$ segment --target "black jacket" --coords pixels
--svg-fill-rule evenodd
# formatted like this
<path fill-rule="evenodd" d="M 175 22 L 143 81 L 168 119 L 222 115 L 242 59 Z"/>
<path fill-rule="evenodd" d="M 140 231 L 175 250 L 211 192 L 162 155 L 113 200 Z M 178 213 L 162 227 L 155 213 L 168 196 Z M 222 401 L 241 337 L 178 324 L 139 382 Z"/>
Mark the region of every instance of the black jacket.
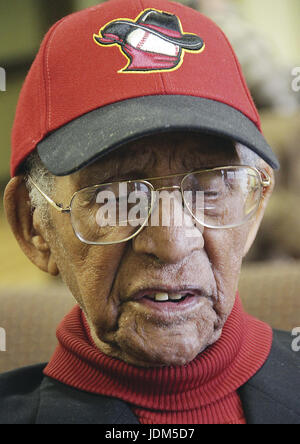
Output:
<path fill-rule="evenodd" d="M 139 424 L 138 420 L 126 403 L 117 399 L 92 394 L 74 389 L 45 376 L 42 372 L 45 364 L 39 365 L 13 371 L 0 376 L 0 424 Z M 300 424 L 300 353 L 293 352 L 291 348 L 292 338 L 288 333 L 275 331 L 272 348 L 269 358 L 259 372 L 238 390 L 241 399 L 247 423 L 252 424 Z"/>

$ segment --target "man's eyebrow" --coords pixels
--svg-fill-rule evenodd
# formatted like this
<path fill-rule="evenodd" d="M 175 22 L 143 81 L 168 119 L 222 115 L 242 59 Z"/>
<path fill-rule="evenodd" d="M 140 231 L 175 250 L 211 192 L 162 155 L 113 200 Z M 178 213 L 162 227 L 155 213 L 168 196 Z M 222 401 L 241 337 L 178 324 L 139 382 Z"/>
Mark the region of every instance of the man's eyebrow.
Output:
<path fill-rule="evenodd" d="M 147 175 L 144 170 L 138 169 L 126 169 L 128 170 L 120 171 L 107 171 L 101 174 L 97 173 L 98 172 L 91 173 L 89 180 L 95 183 L 95 185 L 108 183 L 118 181 L 134 180 L 145 179 Z"/>
<path fill-rule="evenodd" d="M 156 163 L 156 156 L 149 155 L 139 156 L 137 160 L 137 155 L 122 156 L 122 152 L 120 157 L 116 159 L 111 159 L 109 163 L 103 164 L 99 164 L 99 168 L 92 168 L 89 175 L 89 180 L 95 181 L 96 180 L 95 184 L 107 183 L 115 181 L 123 180 L 142 179 L 147 176 L 146 172 L 153 167 Z"/>

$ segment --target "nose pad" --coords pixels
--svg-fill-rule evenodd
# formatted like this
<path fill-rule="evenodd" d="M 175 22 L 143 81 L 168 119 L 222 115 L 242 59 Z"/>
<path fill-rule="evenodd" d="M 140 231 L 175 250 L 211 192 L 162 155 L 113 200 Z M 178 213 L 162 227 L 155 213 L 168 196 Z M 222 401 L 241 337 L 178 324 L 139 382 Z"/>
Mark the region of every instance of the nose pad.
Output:
<path fill-rule="evenodd" d="M 167 188 L 156 190 L 156 196 L 154 200 L 153 209 L 152 213 L 146 226 L 133 240 L 133 248 L 136 253 L 154 256 L 161 262 L 168 263 L 176 263 L 191 255 L 193 251 L 204 248 L 203 228 L 198 225 L 188 210 L 184 208 L 184 204 L 181 193 L 178 188 L 171 193 L 167 192 Z"/>

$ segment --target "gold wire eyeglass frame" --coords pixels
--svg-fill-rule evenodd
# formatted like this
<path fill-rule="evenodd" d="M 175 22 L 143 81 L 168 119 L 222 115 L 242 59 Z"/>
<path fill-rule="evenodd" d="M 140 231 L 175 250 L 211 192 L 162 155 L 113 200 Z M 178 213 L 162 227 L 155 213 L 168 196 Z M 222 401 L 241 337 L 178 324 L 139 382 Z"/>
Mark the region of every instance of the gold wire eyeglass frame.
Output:
<path fill-rule="evenodd" d="M 89 187 L 85 187 L 75 192 L 71 198 L 69 206 L 64 208 L 63 205 L 55 202 L 49 196 L 45 194 L 29 175 L 27 176 L 28 180 L 46 200 L 53 208 L 62 214 L 67 214 L 71 215 L 72 209 L 72 204 L 77 195 L 84 190 L 91 189 L 89 190 L 97 189 L 104 186 L 108 186 L 119 183 L 124 183 L 128 184 L 135 183 L 142 183 L 149 187 L 151 191 L 151 204 L 148 215 L 145 221 L 137 231 L 132 235 L 125 239 L 120 241 L 102 242 L 91 242 L 84 239 L 81 236 L 74 228 L 72 222 L 71 223 L 74 232 L 77 238 L 83 243 L 91 245 L 111 245 L 126 242 L 137 236 L 143 229 L 149 220 L 155 204 L 155 192 L 173 189 L 174 190 L 180 190 L 184 203 L 185 201 L 183 190 L 183 181 L 189 176 L 195 174 L 226 170 L 245 168 L 252 170 L 260 180 L 261 189 L 260 192 L 260 198 L 256 209 L 251 216 L 252 218 L 257 210 L 263 194 L 263 190 L 271 185 L 271 178 L 267 172 L 247 165 L 233 165 L 235 166 L 215 167 L 217 168 L 204 169 L 190 172 L 137 180 L 117 181 L 95 185 Z M 155 188 L 151 182 L 159 180 L 178 178 L 182 178 L 180 185 L 177 185 Z M 238 224 L 226 226 L 212 227 L 198 221 L 187 205 L 187 208 L 193 218 L 196 222 L 205 227 L 217 229 L 235 228 L 242 225 L 248 221 L 248 218 Z"/>

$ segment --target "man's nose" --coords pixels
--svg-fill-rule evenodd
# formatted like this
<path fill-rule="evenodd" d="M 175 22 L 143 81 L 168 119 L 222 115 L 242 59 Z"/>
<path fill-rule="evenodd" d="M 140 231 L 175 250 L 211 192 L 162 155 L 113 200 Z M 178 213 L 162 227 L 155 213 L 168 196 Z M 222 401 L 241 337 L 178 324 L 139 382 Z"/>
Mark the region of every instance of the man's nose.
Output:
<path fill-rule="evenodd" d="M 199 227 L 192 216 L 184 207 L 182 201 L 177 195 L 170 198 L 172 205 L 165 205 L 164 199 L 160 200 L 158 205 L 156 205 L 146 227 L 142 230 L 140 234 L 133 239 L 133 248 L 136 253 L 154 256 L 158 260 L 163 263 L 177 263 L 188 257 L 196 250 L 200 250 L 204 248 L 203 227 Z M 176 194 L 176 192 L 169 194 L 171 195 Z"/>

